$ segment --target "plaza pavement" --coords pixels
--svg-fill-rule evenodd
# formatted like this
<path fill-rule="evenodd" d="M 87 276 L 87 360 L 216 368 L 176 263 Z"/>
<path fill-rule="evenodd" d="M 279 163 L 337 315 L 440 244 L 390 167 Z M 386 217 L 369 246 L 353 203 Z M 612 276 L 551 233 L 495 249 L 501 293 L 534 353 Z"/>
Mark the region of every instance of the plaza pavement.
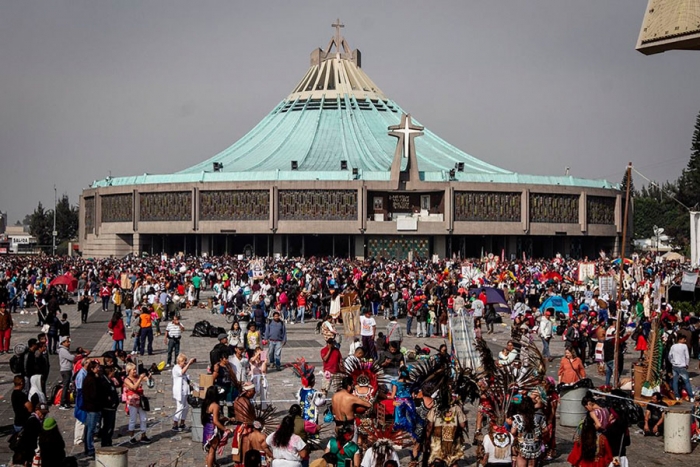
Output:
<path fill-rule="evenodd" d="M 148 435 L 154 441 L 150 444 L 130 445 L 126 434 L 128 419 L 121 405 L 118 411 L 114 444 L 122 444 L 129 449 L 129 465 L 161 467 L 183 465 L 204 466 L 204 455 L 200 442 L 192 442 L 190 432 L 176 433 L 170 430 L 171 422 L 169 418 L 174 412 L 174 402 L 171 397 L 171 380 L 169 370 L 155 376 L 156 388 L 144 390 L 151 402 Z M 72 325 L 72 348 L 79 346 L 92 349 L 94 356 L 112 348 L 111 338 L 106 332 L 111 313 L 103 313 L 96 304 L 91 307 L 88 323 L 81 324 L 75 304 L 63 307 Z M 198 381 L 198 374 L 206 372 L 209 353 L 216 339 L 190 337 L 192 327 L 198 320 L 207 320 L 215 326 L 228 327 L 223 317 L 210 314 L 208 310 L 192 309 L 182 311 L 182 322 L 186 329 L 181 344 L 181 352 L 198 359 L 189 372 L 193 381 Z M 664 453 L 663 438 L 644 438 L 633 426 L 628 454 L 631 466 L 640 467 L 663 465 L 677 462 L 683 465 L 696 464 L 700 459 L 697 452 L 687 455 L 673 455 Z M 288 325 L 288 342 L 283 351 L 283 363 L 289 364 L 301 356 L 320 370 L 321 335 L 315 334 L 315 320 L 303 324 Z M 10 355 L 1 355 L 0 361 L 0 435 L 6 440 L 11 430 L 13 415 L 10 400 L 12 377 L 8 364 Z M 288 366 L 279 372 L 271 370 L 268 375 L 269 399 L 276 401 L 290 401 L 299 387 L 299 381 Z M 52 405 L 50 415 L 56 419 L 65 440 L 67 454 L 76 456 L 81 466 L 94 466 L 94 462 L 83 457 L 83 445 L 73 445 L 73 411 L 61 411 Z M 14 314 L 13 345 L 36 336 L 39 328 L 35 326 L 36 314 Z M 572 447 L 573 429 L 557 426 L 558 459 L 546 465 L 567 466 L 566 458 Z M 494 335 L 484 335 L 494 354 L 504 347 L 510 335 L 509 325 L 497 325 Z M 154 356 L 144 356 L 145 366 L 167 359 L 162 336 L 154 339 Z M 548 374 L 556 378 L 559 359 L 563 353 L 563 341 L 555 336 L 551 344 L 552 354 L 557 358 L 548 367 Z M 419 339 L 408 337 L 403 344 L 409 349 L 417 344 L 438 347 L 442 338 Z M 51 356 L 51 374 L 46 392 L 59 380 L 57 356 Z M 9 464 L 11 454 L 6 441 L 0 444 L 0 464 Z M 473 439 L 476 405 L 468 407 L 469 432 L 468 439 Z M 626 355 L 624 377 L 629 375 L 630 368 L 638 353 L 631 352 Z M 469 445 L 463 465 L 475 465 L 475 449 Z M 219 461 L 223 465 L 231 465 L 229 447 Z M 286 412 L 291 402 L 274 403 L 280 413 Z M 593 367 L 589 367 L 592 377 L 597 386 L 603 382 Z M 377 316 L 378 331 L 384 330 L 387 321 Z M 408 451 L 401 451 L 402 466 L 408 464 Z M 345 357 L 350 342 L 345 337 L 342 350 Z M 127 338 L 124 348 L 130 350 L 133 342 L 131 338 Z M 695 360 L 691 366 L 691 376 L 697 376 Z M 324 429 L 325 439 L 333 432 L 330 426 Z M 317 459 L 322 451 L 312 451 L 311 458 Z"/>

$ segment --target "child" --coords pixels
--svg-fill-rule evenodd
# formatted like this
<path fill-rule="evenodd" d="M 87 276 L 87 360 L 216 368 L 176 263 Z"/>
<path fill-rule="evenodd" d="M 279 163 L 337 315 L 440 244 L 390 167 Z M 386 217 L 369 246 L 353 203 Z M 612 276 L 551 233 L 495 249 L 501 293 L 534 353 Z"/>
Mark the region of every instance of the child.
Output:
<path fill-rule="evenodd" d="M 434 305 L 430 305 L 428 313 L 428 337 L 436 337 L 437 331 L 437 318 L 435 309 Z"/>
<path fill-rule="evenodd" d="M 443 308 L 438 319 L 439 324 L 442 338 L 446 338 L 447 336 L 447 330 L 448 318 L 447 311 Z"/>
<path fill-rule="evenodd" d="M 70 337 L 70 324 L 68 320 L 67 319 L 67 314 L 63 313 L 61 319 L 59 323 L 59 331 L 58 335 L 61 337 L 66 336 Z"/>

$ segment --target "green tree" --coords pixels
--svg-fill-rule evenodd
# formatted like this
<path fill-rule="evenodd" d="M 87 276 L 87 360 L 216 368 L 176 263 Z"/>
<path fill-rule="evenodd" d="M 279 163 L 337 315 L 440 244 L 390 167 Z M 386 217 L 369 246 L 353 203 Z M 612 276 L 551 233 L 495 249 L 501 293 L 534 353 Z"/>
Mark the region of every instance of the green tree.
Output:
<path fill-rule="evenodd" d="M 691 155 L 686 167 L 683 171 L 679 180 L 679 200 L 691 209 L 697 209 L 700 204 L 700 112 L 696 119 L 695 127 L 691 147 Z"/>
<path fill-rule="evenodd" d="M 65 193 L 59 200 L 56 207 L 56 218 L 57 244 L 65 241 L 74 239 L 77 235 L 78 229 L 78 223 L 79 215 L 77 206 L 71 206 L 68 196 Z"/>
<path fill-rule="evenodd" d="M 57 203 L 56 208 L 56 230 L 57 234 L 56 243 L 57 247 L 66 242 L 73 239 L 77 236 L 78 228 L 78 207 L 70 204 L 68 196 L 64 194 Z M 40 202 L 32 214 L 25 217 L 25 222 L 28 222 L 30 234 L 37 239 L 37 243 L 43 247 L 46 252 L 51 252 L 53 239 L 52 237 L 53 227 L 53 210 L 45 210 L 41 202 Z"/>
<path fill-rule="evenodd" d="M 46 247 L 45 246 L 51 245 L 52 241 L 52 220 L 53 211 L 45 211 L 41 202 L 39 202 L 38 206 L 31 215 L 29 225 L 29 230 L 32 236 L 34 236 L 37 240 L 38 245 Z"/>

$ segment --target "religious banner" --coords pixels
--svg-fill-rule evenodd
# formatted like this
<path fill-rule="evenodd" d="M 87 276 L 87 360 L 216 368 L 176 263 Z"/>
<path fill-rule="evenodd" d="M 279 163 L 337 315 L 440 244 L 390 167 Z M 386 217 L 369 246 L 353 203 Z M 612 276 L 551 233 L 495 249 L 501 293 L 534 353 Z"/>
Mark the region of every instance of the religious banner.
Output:
<path fill-rule="evenodd" d="M 581 262 L 578 267 L 578 282 L 585 282 L 595 279 L 596 275 L 596 270 L 594 262 Z"/>
<path fill-rule="evenodd" d="M 691 254 L 691 266 L 696 267 L 700 261 L 700 212 L 694 211 L 689 212 L 690 218 L 690 234 L 691 238 L 690 240 Z"/>
<path fill-rule="evenodd" d="M 254 279 L 262 279 L 264 276 L 264 261 L 261 259 L 257 259 L 249 261 L 249 269 Z"/>
<path fill-rule="evenodd" d="M 614 301 L 616 296 L 615 283 L 614 277 L 610 276 L 600 276 L 598 280 L 599 280 L 599 295 L 602 299 L 606 294 L 608 296 L 610 301 Z"/>
<path fill-rule="evenodd" d="M 681 290 L 684 291 L 693 292 L 696 286 L 697 281 L 698 277 L 698 273 L 694 272 L 683 272 L 683 275 L 681 285 Z"/>
<path fill-rule="evenodd" d="M 449 319 L 449 333 L 454 355 L 462 367 L 475 370 L 481 366 L 480 358 L 475 346 L 476 342 L 474 332 L 474 319 L 466 313 L 461 313 Z"/>
<path fill-rule="evenodd" d="M 661 281 L 659 277 L 656 277 L 654 282 L 653 289 L 653 297 L 652 295 L 654 307 L 657 309 L 660 309 L 661 301 Z"/>
<path fill-rule="evenodd" d="M 360 312 L 361 306 L 357 303 L 358 297 L 356 292 L 352 291 L 353 292 L 344 293 L 340 295 L 341 305 L 341 314 L 344 330 L 344 335 L 350 338 L 359 336 L 360 332 Z"/>

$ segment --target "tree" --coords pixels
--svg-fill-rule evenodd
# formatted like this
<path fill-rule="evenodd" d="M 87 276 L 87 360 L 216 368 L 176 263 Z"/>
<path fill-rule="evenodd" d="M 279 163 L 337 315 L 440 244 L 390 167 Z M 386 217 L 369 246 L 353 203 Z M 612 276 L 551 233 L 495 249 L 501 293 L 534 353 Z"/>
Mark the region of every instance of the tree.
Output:
<path fill-rule="evenodd" d="M 15 226 L 17 227 L 21 227 L 23 226 L 22 222 L 18 220 L 17 222 L 16 220 Z"/>
<path fill-rule="evenodd" d="M 679 200 L 691 209 L 696 209 L 700 204 L 700 112 L 696 119 L 695 127 L 691 147 L 691 155 L 686 167 L 683 171 L 679 180 Z"/>
<path fill-rule="evenodd" d="M 77 206 L 71 205 L 68 196 L 64 194 L 58 202 L 56 206 L 56 230 L 57 234 L 56 243 L 57 247 L 64 242 L 74 239 L 77 236 L 79 215 Z M 28 222 L 30 234 L 37 239 L 38 245 L 43 246 L 46 252 L 50 252 L 53 240 L 52 236 L 53 226 L 53 210 L 45 210 L 41 202 L 32 214 L 25 217 L 25 222 Z"/>
<path fill-rule="evenodd" d="M 29 230 L 32 236 L 34 236 L 37 240 L 38 245 L 43 246 L 51 245 L 52 239 L 52 225 L 49 221 L 48 214 L 53 215 L 52 211 L 45 211 L 41 202 L 40 202 L 30 217 Z"/>
<path fill-rule="evenodd" d="M 68 197 L 65 193 L 58 202 L 56 209 L 56 220 L 57 240 L 57 244 L 64 241 L 73 239 L 77 236 L 79 216 L 77 206 L 71 206 Z"/>

